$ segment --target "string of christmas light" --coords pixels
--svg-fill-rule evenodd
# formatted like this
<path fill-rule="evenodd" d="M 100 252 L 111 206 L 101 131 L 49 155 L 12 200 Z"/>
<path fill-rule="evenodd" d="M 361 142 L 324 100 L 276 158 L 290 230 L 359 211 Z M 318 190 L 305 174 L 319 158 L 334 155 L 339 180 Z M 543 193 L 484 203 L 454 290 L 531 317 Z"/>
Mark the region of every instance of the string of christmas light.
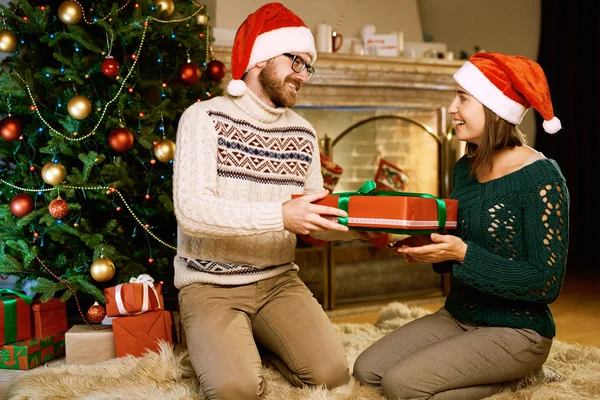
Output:
<path fill-rule="evenodd" d="M 119 190 L 113 187 L 104 186 L 88 187 L 66 185 L 62 185 L 58 187 L 61 188 L 79 190 L 83 191 L 88 190 L 97 190 L 108 191 L 111 193 L 116 193 L 135 220 L 148 234 L 164 246 L 176 251 L 178 248 L 167 243 L 156 235 L 149 229 L 149 225 L 143 223 L 137 215 L 136 215 Z M 17 190 L 24 192 L 38 193 L 41 192 L 49 192 L 55 189 L 54 188 L 36 189 L 23 188 L 15 185 L 0 178 L 0 182 L 1 182 Z"/>
<path fill-rule="evenodd" d="M 87 24 L 92 25 L 98 22 L 98 21 L 102 21 L 110 17 L 110 14 L 105 15 L 104 17 L 99 19 L 95 17 L 95 21 L 91 22 L 87 20 L 84 8 L 83 7 L 77 0 L 70 0 L 77 4 L 81 8 L 82 16 L 84 20 Z M 117 10 L 117 13 L 121 11 L 125 8 L 127 7 L 131 0 L 127 0 L 127 2 Z"/>
<path fill-rule="evenodd" d="M 129 71 L 123 80 L 115 96 L 102 107 L 102 113 L 98 121 L 91 131 L 86 135 L 75 138 L 62 133 L 51 126 L 44 118 L 41 114 L 36 104 L 35 98 L 29 86 L 23 77 L 18 72 L 13 71 L 23 83 L 25 86 L 32 103 L 31 110 L 36 112 L 38 116 L 50 132 L 61 136 L 67 140 L 76 142 L 84 140 L 96 134 L 105 116 L 109 106 L 118 99 L 119 96 L 123 91 L 128 79 L 132 75 L 138 60 L 146 37 L 147 29 L 149 25 L 149 21 L 154 21 L 158 23 L 180 23 L 188 20 L 194 17 L 201 12 L 204 7 L 202 4 L 200 8 L 190 15 L 184 18 L 169 20 L 162 20 L 151 16 L 147 16 L 143 24 L 143 30 L 139 46 L 137 51 L 134 55 L 133 62 Z"/>

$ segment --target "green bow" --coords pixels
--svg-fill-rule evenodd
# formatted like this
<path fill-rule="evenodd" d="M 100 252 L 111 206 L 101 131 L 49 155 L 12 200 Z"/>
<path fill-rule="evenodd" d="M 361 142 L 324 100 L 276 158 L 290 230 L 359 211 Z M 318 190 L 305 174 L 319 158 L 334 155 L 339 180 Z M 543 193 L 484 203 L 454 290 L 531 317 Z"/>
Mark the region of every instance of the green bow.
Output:
<path fill-rule="evenodd" d="M 446 205 L 443 199 L 437 197 L 429 194 L 376 190 L 376 183 L 372 180 L 367 180 L 357 192 L 351 192 L 333 193 L 332 196 L 339 196 L 338 204 L 338 208 L 348 212 L 350 197 L 354 195 L 381 196 L 405 196 L 425 198 L 432 198 L 436 200 L 438 212 L 438 228 L 429 230 L 409 230 L 403 229 L 381 228 L 349 227 L 350 230 L 373 231 L 403 234 L 421 234 L 432 233 L 445 228 L 447 214 L 446 209 Z M 343 225 L 348 226 L 348 217 L 338 217 L 338 222 Z"/>
<path fill-rule="evenodd" d="M 29 305 L 31 305 L 32 297 L 26 295 L 7 288 L 0 289 L 0 300 L 3 304 L 4 310 L 4 343 L 11 343 L 17 341 L 17 297 L 4 297 L 7 296 L 16 296 L 24 301 Z"/>

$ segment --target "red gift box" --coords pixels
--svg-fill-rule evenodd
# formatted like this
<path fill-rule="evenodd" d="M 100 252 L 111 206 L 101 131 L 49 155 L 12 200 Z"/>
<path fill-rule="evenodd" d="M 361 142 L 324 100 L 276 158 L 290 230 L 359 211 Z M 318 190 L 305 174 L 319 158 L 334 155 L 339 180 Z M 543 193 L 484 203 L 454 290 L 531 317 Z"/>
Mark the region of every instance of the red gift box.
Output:
<path fill-rule="evenodd" d="M 4 345 L 0 348 L 0 354 L 3 354 L 0 358 L 0 368 L 4 369 L 23 370 L 28 370 L 44 363 L 65 353 L 65 340 L 64 333 L 58 333 L 58 334 L 41 337 L 36 337 L 30 338 L 17 342 Z"/>
<path fill-rule="evenodd" d="M 30 338 L 32 333 L 31 326 L 31 306 L 32 298 L 21 293 L 5 288 L 0 290 L 0 344 L 11 343 Z"/>
<path fill-rule="evenodd" d="M 32 337 L 43 337 L 65 332 L 68 330 L 66 306 L 66 303 L 57 298 L 52 298 L 44 303 L 37 299 L 33 301 L 31 307 L 33 314 L 33 322 Z"/>
<path fill-rule="evenodd" d="M 111 317 L 135 315 L 150 311 L 160 310 L 164 308 L 164 302 L 162 294 L 162 282 L 154 283 L 153 278 L 146 274 L 142 274 L 137 278 L 131 278 L 129 283 L 122 284 L 104 289 L 104 293 L 106 300 L 106 316 Z"/>
<path fill-rule="evenodd" d="M 372 181 L 368 181 L 358 192 L 335 193 L 315 202 L 316 204 L 339 208 L 347 199 L 348 226 L 360 230 L 381 230 L 391 233 L 422 233 L 431 232 L 441 229 L 457 229 L 458 201 L 454 199 L 442 199 L 426 194 L 374 190 L 376 184 Z M 445 222 L 440 226 L 443 219 L 439 218 L 445 213 Z"/>
<path fill-rule="evenodd" d="M 138 357 L 142 356 L 146 351 L 158 351 L 159 347 L 158 341 L 163 340 L 173 344 L 172 333 L 172 317 L 170 311 L 152 311 L 137 315 L 116 318 L 112 319 L 116 356 L 121 357 L 129 354 Z"/>

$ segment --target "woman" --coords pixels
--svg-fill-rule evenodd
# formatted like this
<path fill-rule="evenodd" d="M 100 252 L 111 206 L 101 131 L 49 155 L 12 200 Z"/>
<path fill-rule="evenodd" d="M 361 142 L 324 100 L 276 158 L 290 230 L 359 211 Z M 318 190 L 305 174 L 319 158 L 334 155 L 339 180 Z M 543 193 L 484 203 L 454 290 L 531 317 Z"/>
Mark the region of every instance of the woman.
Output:
<path fill-rule="evenodd" d="M 409 323 L 377 341 L 359 356 L 354 367 L 354 377 L 363 384 L 380 387 L 388 399 L 479 399 L 541 380 L 558 380 L 563 377 L 549 367 L 541 368 L 548 356 L 556 330 L 549 305 L 557 298 L 562 285 L 567 261 L 569 201 L 567 185 L 558 165 L 526 144 L 526 138 L 517 126 L 528 109 L 533 106 L 544 118 L 543 129 L 552 134 L 561 129 L 560 121 L 554 116 L 545 74 L 538 64 L 524 57 L 482 52 L 473 55 L 455 74 L 456 92 L 448 111 L 453 115 L 458 140 L 466 142 L 466 154 L 455 164 L 453 174 L 454 187 L 451 197 L 459 200 L 459 226 L 453 235 L 437 234 L 412 236 L 393 245 L 394 251 L 410 262 L 432 262 L 437 272 L 451 272 L 452 284 L 443 309 Z"/>

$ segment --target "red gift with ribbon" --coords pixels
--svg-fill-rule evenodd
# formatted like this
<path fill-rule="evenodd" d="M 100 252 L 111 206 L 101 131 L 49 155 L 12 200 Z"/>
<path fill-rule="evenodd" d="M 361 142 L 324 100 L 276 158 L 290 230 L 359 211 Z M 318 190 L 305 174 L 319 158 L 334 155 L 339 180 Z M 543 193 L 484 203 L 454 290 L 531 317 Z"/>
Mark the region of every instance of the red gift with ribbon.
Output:
<path fill-rule="evenodd" d="M 7 344 L 27 339 L 31 337 L 31 306 L 32 298 L 24 294 L 8 289 L 4 288 L 0 290 L 0 323 L 3 323 L 0 327 L 0 344 Z"/>
<path fill-rule="evenodd" d="M 162 282 L 154 283 L 154 279 L 149 274 L 141 274 L 137 278 L 133 277 L 130 279 L 129 283 L 121 284 L 104 289 L 104 293 L 106 300 L 106 315 L 109 317 L 115 317 L 142 314 L 146 312 L 164 309 L 164 302 L 162 294 Z"/>

